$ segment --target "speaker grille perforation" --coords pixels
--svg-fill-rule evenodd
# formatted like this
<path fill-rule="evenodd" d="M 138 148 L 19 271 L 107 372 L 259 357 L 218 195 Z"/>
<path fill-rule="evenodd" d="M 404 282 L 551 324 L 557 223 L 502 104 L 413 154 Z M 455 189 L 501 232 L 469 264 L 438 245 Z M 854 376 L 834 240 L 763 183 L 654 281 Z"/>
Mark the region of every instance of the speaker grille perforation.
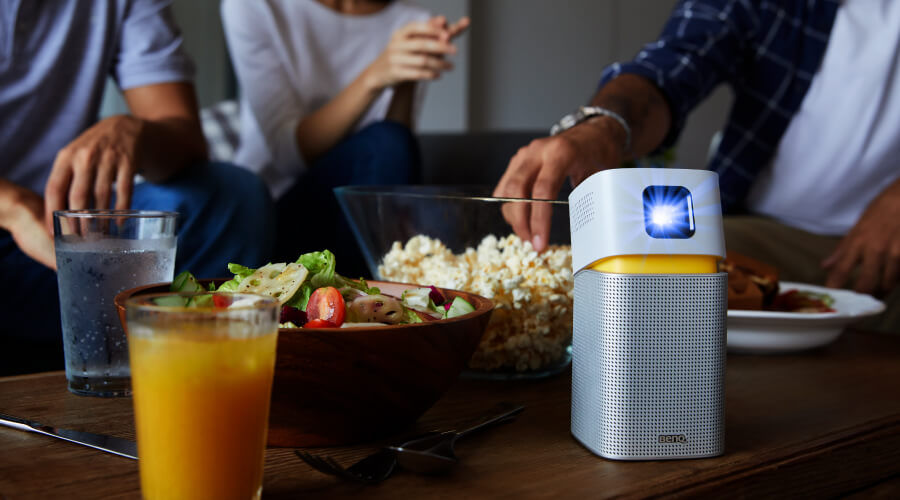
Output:
<path fill-rule="evenodd" d="M 573 201 L 570 205 L 570 224 L 572 232 L 576 232 L 593 220 L 594 216 L 594 192 L 588 191 L 580 198 Z"/>
<path fill-rule="evenodd" d="M 645 459 L 708 456 L 723 452 L 726 284 L 725 274 L 671 275 L 618 275 L 586 270 L 575 275 L 576 298 L 574 309 L 572 430 L 576 437 L 596 452 L 612 458 Z M 681 442 L 660 442 L 660 436 L 673 436 Z"/>

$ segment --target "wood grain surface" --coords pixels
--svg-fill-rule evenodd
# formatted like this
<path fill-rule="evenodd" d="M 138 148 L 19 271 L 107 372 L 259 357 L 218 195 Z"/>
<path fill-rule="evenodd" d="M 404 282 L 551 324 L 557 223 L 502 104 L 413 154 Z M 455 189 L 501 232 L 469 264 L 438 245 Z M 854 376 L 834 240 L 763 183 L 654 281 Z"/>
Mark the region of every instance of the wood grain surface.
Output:
<path fill-rule="evenodd" d="M 309 469 L 288 449 L 269 448 L 266 459 L 265 498 L 326 498 L 345 497 L 396 498 L 549 497 L 554 498 L 680 496 L 796 497 L 849 495 L 855 498 L 888 498 L 897 491 L 900 474 L 900 337 L 850 332 L 824 350 L 784 356 L 729 356 L 727 369 L 726 454 L 717 458 L 679 461 L 618 462 L 598 458 L 575 442 L 569 432 L 570 377 L 565 374 L 544 381 L 516 382 L 460 381 L 408 431 L 456 428 L 478 419 L 500 402 L 522 403 L 528 407 L 517 420 L 457 443 L 460 465 L 444 477 L 423 477 L 400 472 L 379 486 L 360 486 L 344 483 Z M 137 462 L 41 436 L 0 427 L 0 498 L 140 498 Z M 45 424 L 134 438 L 130 399 L 98 399 L 68 394 L 62 372 L 0 379 L 0 412 L 38 420 Z M 347 465 L 377 448 L 378 442 L 361 446 L 307 449 L 313 452 L 329 454 Z"/>

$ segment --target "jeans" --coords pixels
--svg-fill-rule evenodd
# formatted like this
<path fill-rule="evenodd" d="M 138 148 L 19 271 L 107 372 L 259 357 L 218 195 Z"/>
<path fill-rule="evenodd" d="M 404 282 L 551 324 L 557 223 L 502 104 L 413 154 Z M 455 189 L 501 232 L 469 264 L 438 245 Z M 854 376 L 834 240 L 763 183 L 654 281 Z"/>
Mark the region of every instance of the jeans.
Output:
<path fill-rule="evenodd" d="M 371 277 L 349 225 L 333 193 L 333 188 L 346 185 L 377 185 L 418 183 L 421 175 L 421 159 L 417 141 L 407 126 L 394 122 L 375 122 L 346 138 L 313 164 L 288 192 L 277 201 L 278 224 L 275 262 L 292 262 L 303 253 L 328 249 L 336 255 L 336 272 L 349 277 Z"/>
<path fill-rule="evenodd" d="M 176 259 L 176 274 L 182 270 L 190 270 L 197 278 L 228 277 L 227 262 L 235 262 L 254 267 L 269 262 L 274 242 L 274 207 L 265 185 L 258 177 L 246 170 L 228 164 L 211 163 L 195 166 L 183 174 L 163 184 L 141 183 L 135 186 L 131 208 L 175 211 L 179 213 Z M 0 230 L 0 272 L 5 277 L 0 308 L 0 375 L 62 369 L 64 365 L 56 273 L 32 260 L 19 250 L 8 232 Z"/>

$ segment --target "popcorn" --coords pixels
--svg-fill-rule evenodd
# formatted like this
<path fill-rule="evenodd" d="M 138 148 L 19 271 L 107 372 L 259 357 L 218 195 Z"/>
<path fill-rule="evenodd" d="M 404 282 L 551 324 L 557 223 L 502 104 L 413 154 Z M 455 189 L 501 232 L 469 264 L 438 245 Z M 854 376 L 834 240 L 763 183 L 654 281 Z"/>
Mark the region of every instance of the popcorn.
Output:
<path fill-rule="evenodd" d="M 496 306 L 479 347 L 469 363 L 470 368 L 485 371 L 508 370 L 522 371 L 539 370 L 561 360 L 571 342 L 572 326 L 573 278 L 571 267 L 571 250 L 569 245 L 553 245 L 539 255 L 529 243 L 512 234 L 502 238 L 491 235 L 486 236 L 475 249 L 469 248 L 456 256 L 441 241 L 422 235 L 415 236 L 405 243 L 395 242 L 379 267 L 379 272 L 384 279 L 402 282 L 425 284 L 471 292 L 491 299 Z"/>

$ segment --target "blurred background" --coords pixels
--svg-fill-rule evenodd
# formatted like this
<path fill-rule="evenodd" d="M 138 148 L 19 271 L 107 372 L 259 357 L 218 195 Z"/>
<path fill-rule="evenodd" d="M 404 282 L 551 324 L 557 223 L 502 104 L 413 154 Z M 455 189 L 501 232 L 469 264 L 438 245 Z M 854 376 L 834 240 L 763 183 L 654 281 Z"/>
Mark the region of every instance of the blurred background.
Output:
<path fill-rule="evenodd" d="M 418 129 L 423 136 L 425 155 L 455 150 L 459 135 L 484 144 L 475 147 L 490 161 L 493 178 L 504 166 L 501 160 L 534 136 L 543 135 L 563 115 L 586 103 L 594 92 L 603 68 L 611 62 L 632 59 L 642 44 L 655 40 L 677 0 L 417 0 L 413 2 L 454 20 L 466 14 L 472 18 L 471 31 L 458 42 L 460 53 L 454 58 L 455 70 L 430 85 Z M 196 85 L 201 107 L 236 97 L 239 92 L 233 76 L 219 15 L 219 0 L 173 0 L 177 19 L 184 33 L 187 48 L 197 64 Z M 722 87 L 692 115 L 675 151 L 675 164 L 687 168 L 703 168 L 711 138 L 724 122 L 731 99 L 730 91 Z M 109 84 L 103 108 L 104 116 L 126 110 L 113 84 Z M 441 169 L 433 169 L 439 178 Z"/>

